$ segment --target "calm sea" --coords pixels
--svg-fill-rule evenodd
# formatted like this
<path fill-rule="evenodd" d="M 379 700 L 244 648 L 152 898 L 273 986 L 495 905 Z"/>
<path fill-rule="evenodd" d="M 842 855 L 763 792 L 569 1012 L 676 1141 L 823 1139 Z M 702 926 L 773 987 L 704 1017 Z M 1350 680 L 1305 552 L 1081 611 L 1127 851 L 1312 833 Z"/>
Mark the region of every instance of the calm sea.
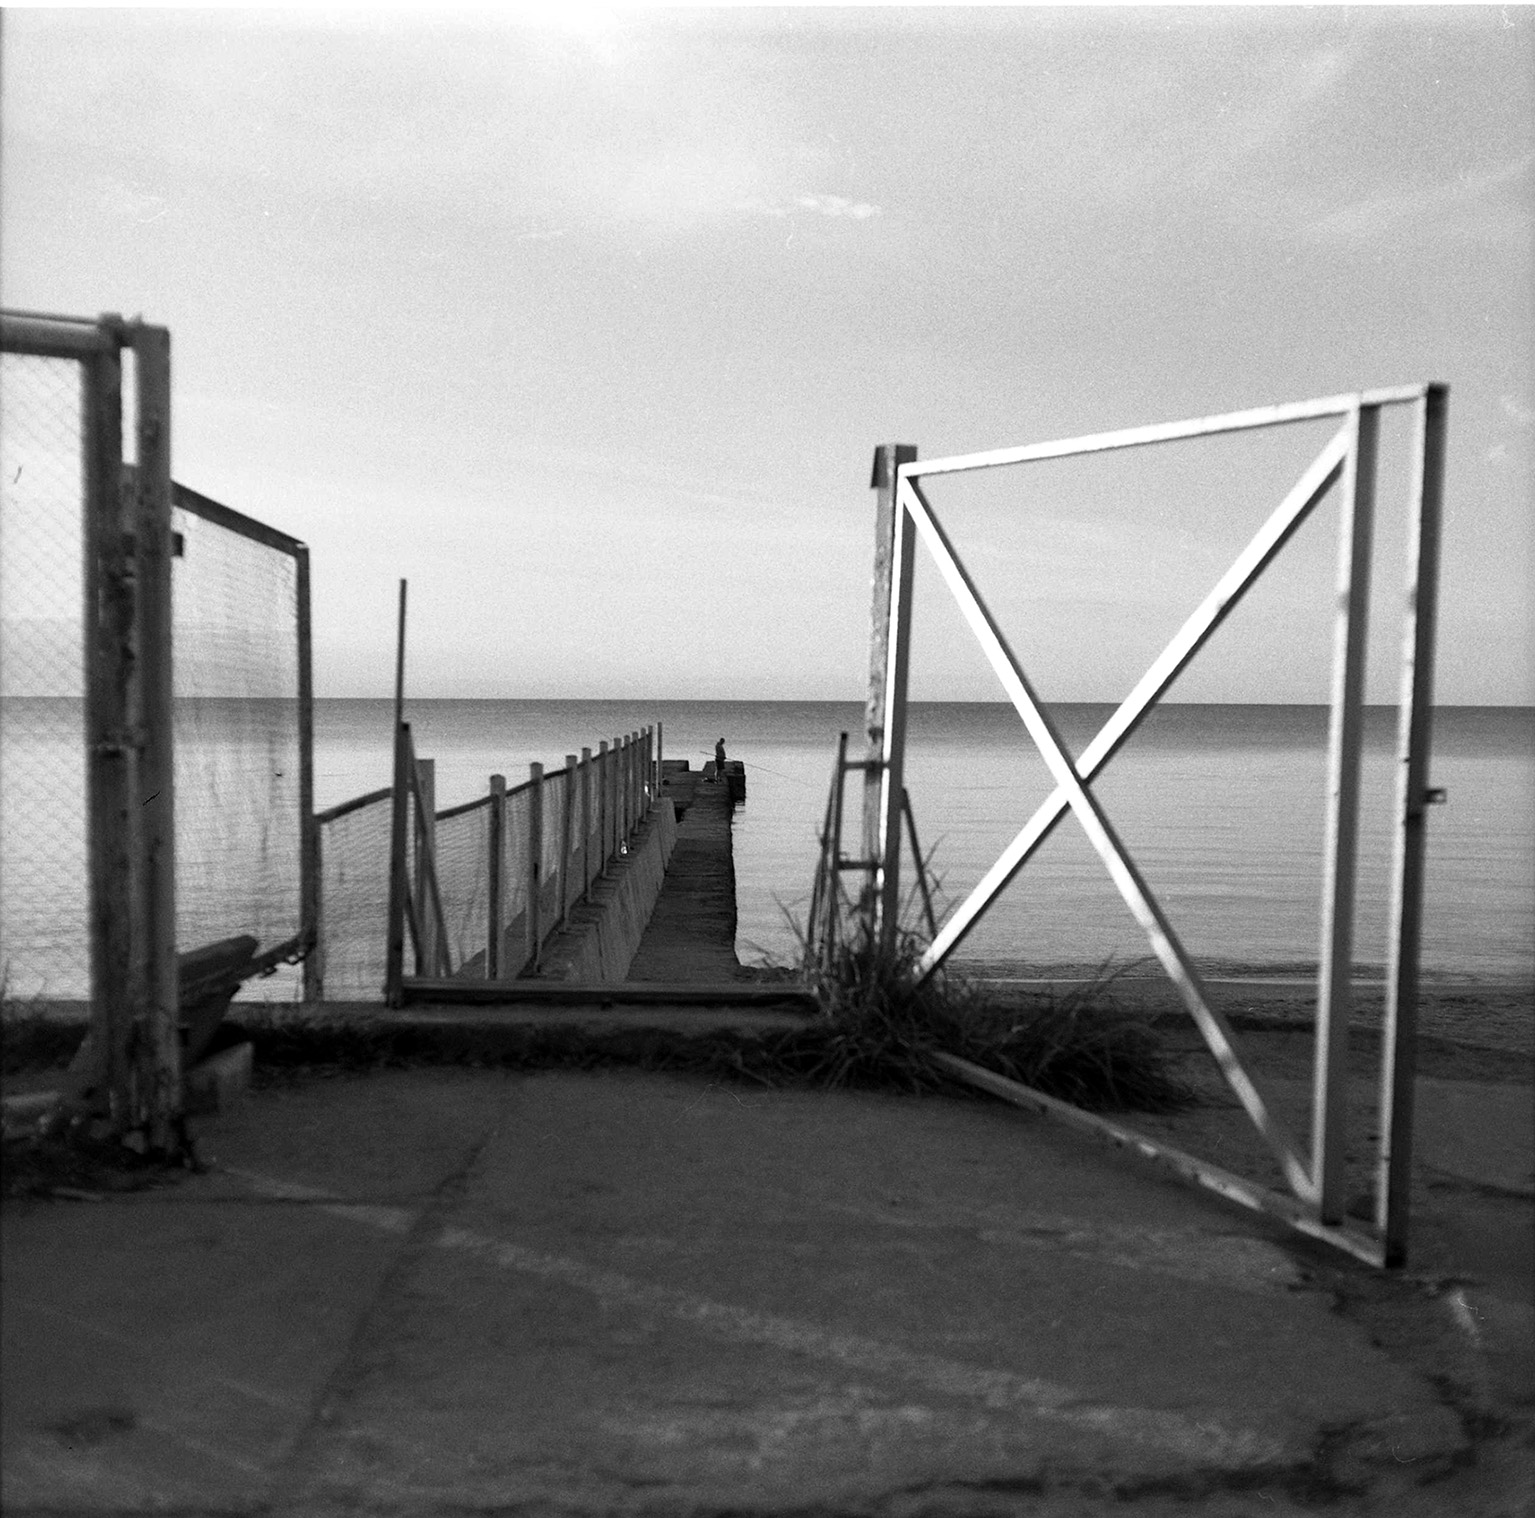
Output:
<path fill-rule="evenodd" d="M 1318 958 L 1326 771 L 1326 709 L 1288 706 L 1172 705 L 1158 709 L 1098 780 L 1096 794 L 1192 953 L 1211 967 L 1302 966 Z M 790 959 L 809 892 L 839 731 L 861 732 L 862 708 L 852 703 L 416 701 L 409 707 L 419 753 L 435 757 L 440 807 L 481 794 L 493 769 L 517 783 L 531 760 L 557 766 L 571 750 L 659 721 L 666 755 L 703 765 L 719 736 L 747 768 L 748 798 L 735 823 L 740 954 L 748 963 Z M 1445 708 L 1435 714 L 1433 783 L 1448 790 L 1448 804 L 1430 811 L 1424 967 L 1461 980 L 1535 981 L 1535 708 Z M 908 782 L 919 839 L 951 905 L 959 903 L 1053 787 L 1013 709 L 999 704 L 920 704 L 911 708 Z M 1146 942 L 1074 821 L 1068 816 L 965 942 L 965 958 L 1030 967 L 1142 959 Z M 1357 940 L 1360 963 L 1382 963 L 1386 938 L 1395 713 L 1375 708 L 1368 713 Z M 388 783 L 389 702 L 321 701 L 317 711 L 317 805 Z M 1053 707 L 1068 746 L 1079 752 L 1113 711 L 1107 704 Z"/>
<path fill-rule="evenodd" d="M 1309 707 L 1179 705 L 1160 708 L 1101 776 L 1094 790 L 1189 948 L 1207 969 L 1299 968 L 1318 958 L 1327 712 Z M 492 771 L 517 784 L 533 760 L 557 768 L 569 753 L 659 721 L 666 755 L 703 765 L 719 736 L 746 767 L 749 795 L 735 822 L 740 954 L 747 962 L 791 961 L 813 874 L 838 732 L 859 733 L 862 708 L 850 703 L 420 701 L 409 704 L 419 754 L 436 758 L 439 807 L 482 795 Z M 1435 715 L 1433 783 L 1448 790 L 1448 805 L 1431 809 L 1423 959 L 1429 973 L 1462 981 L 1535 983 L 1535 708 L 1446 708 Z M 82 778 L 76 702 L 8 700 L 4 717 L 4 852 L 0 915 L 11 994 L 79 995 L 84 978 L 83 825 L 76 812 Z M 1053 787 L 1011 707 L 973 704 L 916 704 L 911 715 L 908 781 L 919 836 L 949 904 L 958 904 Z M 963 945 L 962 956 L 1026 975 L 1036 968 L 1144 959 L 1146 942 L 1069 815 Z M 322 699 L 316 708 L 316 803 L 321 809 L 389 782 L 390 702 Z M 1393 713 L 1380 709 L 1368 716 L 1357 942 L 1360 963 L 1379 964 L 1385 951 L 1393 772 Z M 202 817 L 227 823 L 248 809 L 242 837 L 265 825 L 245 798 L 262 771 L 293 787 L 293 765 L 259 748 L 260 731 L 208 713 L 184 757 L 186 776 L 205 779 Z M 181 893 L 187 918 L 217 902 L 226 916 L 250 891 L 219 858 Z M 1110 714 L 1110 706 L 1054 707 L 1068 745 L 1079 752 Z M 296 898 L 285 828 L 263 841 L 273 897 Z M 34 802 L 17 777 L 66 799 L 67 820 L 39 831 Z M 229 918 L 182 934 L 262 931 Z M 279 994 L 292 977 L 264 985 Z"/>

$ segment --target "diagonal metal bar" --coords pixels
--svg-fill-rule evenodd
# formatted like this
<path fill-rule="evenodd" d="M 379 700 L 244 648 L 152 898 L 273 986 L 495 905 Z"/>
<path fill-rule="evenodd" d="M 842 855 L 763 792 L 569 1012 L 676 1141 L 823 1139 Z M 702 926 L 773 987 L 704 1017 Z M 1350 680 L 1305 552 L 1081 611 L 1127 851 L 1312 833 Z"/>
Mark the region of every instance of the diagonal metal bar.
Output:
<path fill-rule="evenodd" d="M 1076 772 L 1073 761 L 916 483 L 903 476 L 898 485 L 898 506 L 915 524 L 972 631 L 1088 837 L 1200 1029 L 1229 1085 L 1277 1158 L 1292 1190 L 1304 1201 L 1315 1202 L 1316 1192 L 1309 1170 L 1288 1133 L 1273 1114 L 1236 1054 L 1231 1028 L 1209 1004 L 1196 971 L 1170 923 L 1095 798 Z"/>
<path fill-rule="evenodd" d="M 1289 403 L 1169 423 L 1150 425 L 1060 440 L 902 464 L 898 473 L 907 479 L 1130 448 L 1323 419 L 1329 416 L 1348 416 L 1356 406 L 1374 407 L 1419 402 L 1425 393 L 1425 385 L 1412 385 Z"/>
<path fill-rule="evenodd" d="M 1146 715 L 1241 600 L 1246 591 L 1291 538 L 1341 475 L 1350 433 L 1346 425 L 1329 441 L 1276 509 L 1080 756 L 1076 773 L 1089 782 L 1122 747 Z M 1070 806 L 1065 789 L 1057 788 L 1043 803 L 938 934 L 917 965 L 919 980 L 937 968 L 958 946 L 994 900 L 1053 831 Z"/>

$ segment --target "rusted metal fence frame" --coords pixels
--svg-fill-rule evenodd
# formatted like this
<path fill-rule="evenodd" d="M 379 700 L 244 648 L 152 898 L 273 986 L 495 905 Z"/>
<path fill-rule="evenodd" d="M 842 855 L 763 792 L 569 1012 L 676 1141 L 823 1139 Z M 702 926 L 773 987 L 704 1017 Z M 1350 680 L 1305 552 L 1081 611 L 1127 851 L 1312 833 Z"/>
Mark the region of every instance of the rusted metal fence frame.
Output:
<path fill-rule="evenodd" d="M 1057 787 L 929 946 L 917 968 L 922 978 L 940 966 L 1064 815 L 1072 810 L 1142 928 L 1249 1118 L 1270 1146 L 1294 1196 L 1288 1197 L 950 1056 L 943 1059 L 958 1074 L 1008 1099 L 1130 1148 L 1181 1176 L 1378 1266 L 1398 1267 L 1406 1260 L 1424 835 L 1438 560 L 1448 393 L 1444 385 L 1429 384 L 1365 392 L 988 452 L 918 462 L 914 449 L 889 450 L 890 550 L 883 640 L 876 610 L 875 661 L 883 660 L 884 696 L 871 924 L 886 945 L 898 933 L 902 783 L 915 538 L 920 537 L 1053 776 Z M 1271 1112 L 1181 942 L 1089 786 L 1333 485 L 1342 482 L 1328 770 L 1328 801 L 1310 1163 Z M 919 482 L 925 477 L 1130 448 L 1331 418 L 1344 423 L 1078 759 L 1073 759 L 951 544 Z M 1416 415 L 1398 740 L 1398 779 L 1374 1233 L 1343 1226 L 1343 1153 L 1364 675 L 1379 414 L 1394 405 L 1412 405 Z"/>
<path fill-rule="evenodd" d="M 83 628 L 88 910 L 91 1022 L 81 1083 L 119 1132 L 140 1131 L 155 1149 L 176 1149 L 182 1100 L 175 920 L 175 857 L 171 618 L 170 338 L 167 329 L 109 314 L 93 320 L 5 310 L 0 316 L 0 352 L 79 362 L 81 377 Z M 123 352 L 134 356 L 137 474 L 124 488 Z"/>
<path fill-rule="evenodd" d="M 306 987 L 317 972 L 309 966 L 318 942 L 319 884 L 319 822 L 314 812 L 314 716 L 310 558 L 306 543 L 173 480 L 171 490 L 173 507 L 210 524 L 292 559 L 295 568 L 295 690 L 299 759 L 299 837 L 294 841 L 300 861 L 299 931 L 280 943 L 263 948 L 243 971 L 252 977 L 284 962 L 303 961 Z"/>

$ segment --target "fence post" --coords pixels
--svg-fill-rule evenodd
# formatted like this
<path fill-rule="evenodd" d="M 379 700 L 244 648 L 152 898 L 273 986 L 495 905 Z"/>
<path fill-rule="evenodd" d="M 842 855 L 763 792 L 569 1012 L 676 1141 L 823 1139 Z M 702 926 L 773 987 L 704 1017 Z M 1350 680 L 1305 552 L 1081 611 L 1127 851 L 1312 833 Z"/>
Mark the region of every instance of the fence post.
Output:
<path fill-rule="evenodd" d="M 892 567 L 894 563 L 898 515 L 896 502 L 898 465 L 916 459 L 917 449 L 912 445 L 884 444 L 876 449 L 870 486 L 877 491 L 869 669 L 865 716 L 866 739 L 864 781 L 862 859 L 879 861 L 882 832 L 883 765 L 885 756 L 887 680 L 890 658 Z M 875 905 L 876 865 L 866 875 L 861 905 L 867 926 L 872 926 Z"/>
<path fill-rule="evenodd" d="M 575 788 L 578 776 L 578 762 L 575 755 L 568 753 L 565 757 L 566 779 L 563 794 L 560 865 L 559 922 L 562 926 L 567 922 L 569 907 L 574 898 L 570 885 L 573 831 L 575 823 Z"/>
<path fill-rule="evenodd" d="M 389 898 L 386 951 L 385 1001 L 391 1007 L 401 1006 L 404 969 L 405 925 L 409 887 L 407 856 L 410 831 L 409 827 L 411 738 L 409 724 L 400 721 L 396 725 L 392 793 Z"/>
<path fill-rule="evenodd" d="M 607 740 L 601 740 L 599 744 L 597 759 L 596 788 L 597 798 L 597 829 L 599 858 L 597 874 L 605 877 L 608 871 L 608 843 L 610 808 L 608 793 L 609 747 Z"/>
<path fill-rule="evenodd" d="M 88 769 L 88 852 L 90 876 L 90 971 L 94 1068 L 84 1078 L 116 1122 L 133 1106 L 127 1042 L 138 999 L 135 945 L 139 893 L 133 875 L 140 810 L 132 800 L 138 759 L 130 736 L 137 648 L 136 587 L 127 548 L 130 525 L 122 464 L 122 360 L 114 342 L 83 361 L 85 539 L 83 605 L 85 636 L 85 732 Z M 116 319 L 103 317 L 103 329 Z"/>
<path fill-rule="evenodd" d="M 631 755 L 630 735 L 620 735 L 617 740 L 617 760 L 615 776 L 616 796 L 616 822 L 614 856 L 622 852 L 628 835 L 629 814 L 628 774 Z"/>
<path fill-rule="evenodd" d="M 417 758 L 415 763 L 418 804 L 414 842 L 415 858 L 414 909 L 419 933 L 416 974 L 430 976 L 438 972 L 438 927 L 432 908 L 426 859 L 428 855 L 435 861 L 435 760 L 428 758 Z"/>
<path fill-rule="evenodd" d="M 501 971 L 501 954 L 504 860 L 504 838 L 506 783 L 504 775 L 494 773 L 490 778 L 490 800 L 488 826 L 487 931 L 486 960 L 486 979 L 499 979 Z"/>
<path fill-rule="evenodd" d="M 324 998 L 325 946 L 323 912 L 323 894 L 319 888 L 323 875 L 323 831 L 317 817 L 310 816 L 310 867 L 316 885 L 312 908 L 310 948 L 303 962 L 303 1001 L 310 1004 L 322 1002 Z"/>
<path fill-rule="evenodd" d="M 591 863 L 591 842 L 593 826 L 591 748 L 583 747 L 581 754 L 581 831 L 582 893 L 583 899 L 589 899 L 592 878 Z"/>
<path fill-rule="evenodd" d="M 133 324 L 137 401 L 136 534 L 138 554 L 141 676 L 140 692 L 143 735 L 140 780 L 146 968 L 146 1027 L 138 1058 L 144 1089 L 139 1093 L 150 1146 L 164 1152 L 178 1147 L 176 1129 L 182 1106 L 182 1091 L 175 905 L 175 825 L 172 647 L 170 334 L 164 327 Z"/>
<path fill-rule="evenodd" d="M 536 973 L 539 966 L 539 952 L 542 940 L 539 899 L 543 843 L 543 765 L 534 761 L 530 766 L 528 853 L 526 864 L 527 902 L 526 921 L 527 927 L 526 968 L 529 973 Z"/>
<path fill-rule="evenodd" d="M 630 747 L 629 784 L 630 803 L 629 818 L 629 836 L 632 837 L 639 824 L 641 801 L 641 771 L 642 733 L 637 729 L 631 735 Z"/>
<path fill-rule="evenodd" d="M 323 996 L 323 967 L 320 963 L 320 926 L 322 886 L 320 828 L 314 813 L 311 579 L 308 547 L 300 545 L 295 554 L 297 618 L 299 785 L 301 869 L 300 894 L 304 995 L 306 1001 L 320 1001 Z"/>

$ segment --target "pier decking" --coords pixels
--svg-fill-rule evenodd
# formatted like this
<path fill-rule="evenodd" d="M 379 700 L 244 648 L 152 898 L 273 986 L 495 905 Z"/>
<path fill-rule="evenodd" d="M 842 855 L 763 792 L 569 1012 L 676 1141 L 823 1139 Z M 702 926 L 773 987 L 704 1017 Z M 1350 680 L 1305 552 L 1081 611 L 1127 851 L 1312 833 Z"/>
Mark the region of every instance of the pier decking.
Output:
<path fill-rule="evenodd" d="M 628 982 L 681 984 L 700 983 L 726 984 L 746 978 L 734 948 L 737 921 L 729 777 L 716 777 L 712 765 L 703 773 L 690 770 L 684 762 L 671 761 L 663 765 L 662 796 L 671 800 L 678 815 L 677 840 L 661 891 L 628 973 Z"/>

